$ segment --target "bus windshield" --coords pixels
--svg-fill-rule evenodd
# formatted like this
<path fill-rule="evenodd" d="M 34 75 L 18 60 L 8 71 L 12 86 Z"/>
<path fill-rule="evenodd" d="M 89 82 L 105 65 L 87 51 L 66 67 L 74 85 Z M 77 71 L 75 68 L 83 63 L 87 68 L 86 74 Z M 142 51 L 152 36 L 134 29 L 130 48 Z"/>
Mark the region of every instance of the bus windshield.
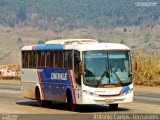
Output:
<path fill-rule="evenodd" d="M 109 85 L 123 86 L 128 85 L 132 83 L 132 75 L 130 58 L 129 51 L 86 51 L 88 52 L 84 52 L 84 84 L 90 86 L 99 87 Z"/>

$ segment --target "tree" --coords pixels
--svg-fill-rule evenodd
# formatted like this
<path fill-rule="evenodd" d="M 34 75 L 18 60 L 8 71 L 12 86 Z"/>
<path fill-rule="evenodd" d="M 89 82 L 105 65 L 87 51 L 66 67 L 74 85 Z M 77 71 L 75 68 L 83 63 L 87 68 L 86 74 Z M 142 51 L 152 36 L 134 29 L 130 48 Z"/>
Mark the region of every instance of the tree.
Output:
<path fill-rule="evenodd" d="M 151 35 L 149 34 L 145 34 L 144 38 L 144 42 L 147 43 L 150 41 L 151 37 Z"/>
<path fill-rule="evenodd" d="M 45 42 L 45 40 L 40 40 L 36 43 L 39 44 L 44 44 Z"/>
<path fill-rule="evenodd" d="M 160 42 L 160 35 L 157 35 L 156 38 L 157 41 Z"/>
<path fill-rule="evenodd" d="M 19 37 L 17 39 L 17 44 L 18 44 L 22 43 L 22 39 L 23 38 Z"/>
<path fill-rule="evenodd" d="M 55 36 L 53 39 L 53 40 L 58 39 L 63 39 L 63 37 L 61 36 Z"/>
<path fill-rule="evenodd" d="M 127 32 L 127 28 L 125 27 L 123 31 L 126 32 Z"/>

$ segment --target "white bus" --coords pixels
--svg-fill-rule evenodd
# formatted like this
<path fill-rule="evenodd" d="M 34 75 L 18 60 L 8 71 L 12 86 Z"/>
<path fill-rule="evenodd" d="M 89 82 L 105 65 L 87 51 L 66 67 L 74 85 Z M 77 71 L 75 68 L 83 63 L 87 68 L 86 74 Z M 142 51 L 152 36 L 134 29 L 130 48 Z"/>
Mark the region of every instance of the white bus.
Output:
<path fill-rule="evenodd" d="M 111 109 L 116 110 L 118 107 L 119 103 L 133 102 L 133 92 L 132 71 L 131 64 L 130 49 L 126 46 L 121 44 L 111 43 L 99 43 L 93 39 L 63 39 L 61 40 L 52 40 L 48 41 L 44 44 L 40 45 L 34 45 L 24 46 L 22 49 L 22 58 L 21 81 L 21 90 L 24 97 L 31 99 L 37 100 L 38 106 L 44 105 L 52 101 L 64 102 L 68 105 L 70 110 L 75 110 L 76 104 L 92 104 L 109 106 Z"/>

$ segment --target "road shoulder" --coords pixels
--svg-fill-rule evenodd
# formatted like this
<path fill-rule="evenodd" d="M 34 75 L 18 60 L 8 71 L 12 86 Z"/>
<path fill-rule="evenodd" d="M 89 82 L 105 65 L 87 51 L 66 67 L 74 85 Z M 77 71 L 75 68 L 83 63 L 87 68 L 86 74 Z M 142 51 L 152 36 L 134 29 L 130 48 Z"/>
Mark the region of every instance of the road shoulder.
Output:
<path fill-rule="evenodd" d="M 142 91 L 151 92 L 155 92 L 160 93 L 160 87 L 156 86 L 158 87 L 145 86 L 139 86 L 135 85 L 134 87 L 134 91 Z"/>
<path fill-rule="evenodd" d="M 20 84 L 20 80 L 0 80 L 0 84 Z"/>

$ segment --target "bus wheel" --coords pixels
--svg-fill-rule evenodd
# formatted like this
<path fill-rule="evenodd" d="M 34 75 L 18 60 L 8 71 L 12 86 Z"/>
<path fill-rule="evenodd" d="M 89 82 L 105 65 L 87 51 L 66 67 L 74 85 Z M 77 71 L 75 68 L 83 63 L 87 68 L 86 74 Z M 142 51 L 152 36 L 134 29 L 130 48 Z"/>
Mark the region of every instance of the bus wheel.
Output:
<path fill-rule="evenodd" d="M 47 107 L 49 107 L 52 103 L 52 101 L 45 100 L 41 100 L 39 88 L 38 90 L 37 88 L 36 92 L 37 106 L 40 107 L 44 107 L 42 106 Z"/>
<path fill-rule="evenodd" d="M 118 104 L 109 104 L 109 107 L 110 109 L 115 111 L 118 110 Z"/>
<path fill-rule="evenodd" d="M 36 89 L 36 93 L 37 105 L 39 107 L 43 106 L 43 101 L 41 100 L 40 93 L 39 89 Z"/>
<path fill-rule="evenodd" d="M 76 111 L 76 106 L 73 102 L 73 101 L 71 93 L 67 93 L 67 106 L 70 111 Z"/>

